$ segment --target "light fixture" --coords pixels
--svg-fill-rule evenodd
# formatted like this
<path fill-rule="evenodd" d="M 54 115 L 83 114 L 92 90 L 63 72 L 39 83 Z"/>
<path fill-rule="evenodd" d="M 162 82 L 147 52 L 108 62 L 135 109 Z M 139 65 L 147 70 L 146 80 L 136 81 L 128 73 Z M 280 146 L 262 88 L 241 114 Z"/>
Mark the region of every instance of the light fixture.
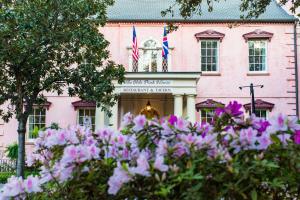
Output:
<path fill-rule="evenodd" d="M 151 105 L 149 100 L 146 105 L 146 110 L 150 111 L 151 109 Z"/>

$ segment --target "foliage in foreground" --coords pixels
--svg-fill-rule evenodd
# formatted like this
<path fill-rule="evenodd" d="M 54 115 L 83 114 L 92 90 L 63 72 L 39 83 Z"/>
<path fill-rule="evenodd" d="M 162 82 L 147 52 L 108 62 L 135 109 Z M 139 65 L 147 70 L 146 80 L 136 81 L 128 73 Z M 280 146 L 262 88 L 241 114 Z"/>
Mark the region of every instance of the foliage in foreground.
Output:
<path fill-rule="evenodd" d="M 18 157 L 18 144 L 16 143 L 12 143 L 14 144 L 9 145 L 6 150 L 5 153 L 7 153 L 7 157 L 13 160 L 16 160 Z"/>
<path fill-rule="evenodd" d="M 39 176 L 30 176 L 24 180 L 12 176 L 2 190 L 0 199 L 20 198 L 39 199 L 182 199 L 289 199 L 299 199 L 300 165 L 300 129 L 296 118 L 289 118 L 281 114 L 268 121 L 252 116 L 244 121 L 240 103 L 234 102 L 225 107 L 216 110 L 213 124 L 192 124 L 184 119 L 174 116 L 158 120 L 148 120 L 141 115 L 134 118 L 130 113 L 124 116 L 121 131 L 116 131 L 106 128 L 93 133 L 82 127 L 76 127 L 64 130 L 53 130 L 49 129 L 40 133 L 35 145 L 35 151 L 27 160 L 28 165 L 39 165 L 41 171 Z"/>
<path fill-rule="evenodd" d="M 26 1 L 0 1 L 0 117 L 7 121 L 14 116 L 18 121 L 18 151 L 17 174 L 23 177 L 25 161 L 25 135 L 28 118 L 36 104 L 41 106 L 47 101 L 46 97 L 48 93 L 55 93 L 62 95 L 76 96 L 88 101 L 95 101 L 104 110 L 114 105 L 116 96 L 113 92 L 115 88 L 111 80 L 115 80 L 121 83 L 124 79 L 124 68 L 110 60 L 108 48 L 109 43 L 98 30 L 105 25 L 107 19 L 106 12 L 107 8 L 113 5 L 114 0 L 91 0 L 87 1 L 77 0 L 68 1 L 54 0 L 48 1 L 34 0 Z"/>

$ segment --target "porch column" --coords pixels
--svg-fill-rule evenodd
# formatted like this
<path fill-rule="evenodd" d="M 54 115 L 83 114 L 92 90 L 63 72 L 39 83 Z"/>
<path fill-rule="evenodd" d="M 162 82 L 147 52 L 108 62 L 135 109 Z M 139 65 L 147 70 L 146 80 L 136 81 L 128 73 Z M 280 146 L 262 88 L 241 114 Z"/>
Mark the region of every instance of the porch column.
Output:
<path fill-rule="evenodd" d="M 189 121 L 193 123 L 196 121 L 196 108 L 195 110 L 196 95 L 187 95 L 187 116 Z"/>
<path fill-rule="evenodd" d="M 96 107 L 95 120 L 95 130 L 99 130 L 99 129 L 104 127 L 105 125 L 105 112 L 101 110 L 101 107 Z"/>
<path fill-rule="evenodd" d="M 117 129 L 118 127 L 118 99 L 115 103 L 115 104 L 111 109 L 112 115 L 109 119 L 109 124 L 112 128 Z"/>
<path fill-rule="evenodd" d="M 174 115 L 179 116 L 181 117 L 183 113 L 183 95 L 174 95 Z"/>

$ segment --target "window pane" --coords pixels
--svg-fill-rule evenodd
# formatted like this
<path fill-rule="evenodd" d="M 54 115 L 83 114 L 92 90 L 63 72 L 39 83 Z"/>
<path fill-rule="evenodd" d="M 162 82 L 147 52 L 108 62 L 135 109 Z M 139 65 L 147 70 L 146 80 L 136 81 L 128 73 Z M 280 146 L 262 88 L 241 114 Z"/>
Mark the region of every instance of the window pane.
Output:
<path fill-rule="evenodd" d="M 90 113 L 91 116 L 95 116 L 95 110 L 93 108 Z"/>
<path fill-rule="evenodd" d="M 216 65 L 217 64 L 212 64 L 212 71 L 216 71 L 217 70 Z"/>
<path fill-rule="evenodd" d="M 218 41 L 210 40 L 212 41 L 207 40 L 205 41 L 201 41 L 201 70 L 204 71 L 217 71 L 217 62 L 218 56 Z"/>
<path fill-rule="evenodd" d="M 80 109 L 79 112 L 79 116 L 84 116 L 84 110 Z"/>
<path fill-rule="evenodd" d="M 32 113 L 29 117 L 29 138 L 36 138 L 37 136 L 37 131 L 42 129 L 46 127 L 46 109 L 38 108 L 34 108 Z"/>
<path fill-rule="evenodd" d="M 266 69 L 266 41 L 249 41 L 249 70 L 252 71 L 265 71 Z"/>
<path fill-rule="evenodd" d="M 213 43 L 213 48 L 217 48 L 217 42 L 215 40 Z"/>
<path fill-rule="evenodd" d="M 207 42 L 207 48 L 211 48 L 212 46 L 211 42 Z"/>

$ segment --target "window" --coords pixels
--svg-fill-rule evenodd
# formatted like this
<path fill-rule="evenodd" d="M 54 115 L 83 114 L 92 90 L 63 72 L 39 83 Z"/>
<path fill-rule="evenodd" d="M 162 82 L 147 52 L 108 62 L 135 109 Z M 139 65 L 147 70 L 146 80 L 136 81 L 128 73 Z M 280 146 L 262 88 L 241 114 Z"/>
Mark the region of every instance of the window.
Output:
<path fill-rule="evenodd" d="M 32 113 L 33 114 L 29 115 L 29 139 L 33 139 L 37 137 L 38 137 L 38 131 L 46 127 L 46 109 L 44 108 L 34 108 Z"/>
<path fill-rule="evenodd" d="M 158 64 L 158 60 L 159 50 L 157 47 L 157 43 L 153 40 L 148 40 L 144 43 L 143 48 L 144 48 L 143 53 L 143 61 L 142 65 L 143 71 L 150 72 L 157 72 Z"/>
<path fill-rule="evenodd" d="M 204 109 L 202 110 L 201 111 L 201 123 L 211 123 L 213 121 L 214 111 L 213 109 Z"/>
<path fill-rule="evenodd" d="M 82 126 L 90 127 L 93 130 L 95 130 L 95 109 L 91 108 L 87 109 L 79 109 L 78 112 L 78 124 Z"/>
<path fill-rule="evenodd" d="M 249 71 L 266 71 L 266 40 L 250 40 L 249 42 L 248 40 L 249 50 Z"/>
<path fill-rule="evenodd" d="M 206 71 L 208 72 L 213 71 L 217 71 L 218 69 L 218 51 L 219 41 L 217 40 L 201 40 L 201 71 Z"/>
<path fill-rule="evenodd" d="M 267 119 L 267 110 L 261 109 L 257 110 L 255 110 L 255 113 L 256 117 Z"/>

